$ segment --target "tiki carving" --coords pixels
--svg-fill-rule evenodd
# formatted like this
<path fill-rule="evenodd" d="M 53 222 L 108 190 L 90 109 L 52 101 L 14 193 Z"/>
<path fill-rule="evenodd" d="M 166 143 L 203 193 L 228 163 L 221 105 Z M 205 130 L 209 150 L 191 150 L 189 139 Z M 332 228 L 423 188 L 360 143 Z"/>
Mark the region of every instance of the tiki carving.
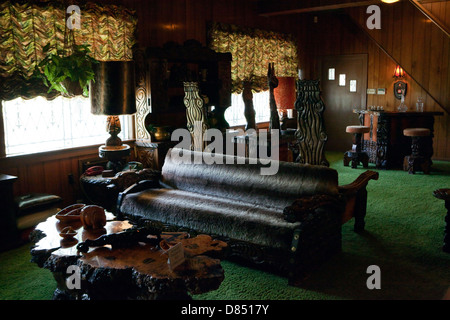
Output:
<path fill-rule="evenodd" d="M 250 129 L 255 129 L 256 131 L 255 111 L 253 103 L 252 85 L 251 81 L 244 81 L 243 84 L 243 91 L 242 95 L 245 107 L 244 112 L 245 117 L 247 122 L 245 129 L 246 131 Z"/>
<path fill-rule="evenodd" d="M 280 121 L 277 109 L 277 107 L 274 94 L 274 89 L 279 86 L 278 85 L 278 80 L 276 76 L 275 75 L 274 63 L 269 63 L 268 70 L 267 78 L 268 78 L 269 93 L 270 99 L 269 97 L 270 113 L 270 119 L 269 130 L 274 129 L 280 129 Z"/>
<path fill-rule="evenodd" d="M 199 94 L 198 82 L 184 82 L 184 93 L 185 91 L 184 103 L 186 107 L 187 124 L 187 128 L 191 135 L 191 149 L 201 151 L 204 149 L 203 135 L 207 129 L 207 125 L 206 120 L 205 111 L 203 107 L 204 102 L 203 101 Z"/>
<path fill-rule="evenodd" d="M 306 163 L 314 165 L 322 165 L 329 166 L 329 163 L 326 159 L 324 149 L 327 139 L 327 135 L 325 130 L 323 114 L 325 110 L 325 105 L 320 95 L 319 80 L 297 80 L 297 98 L 295 104 L 298 116 L 297 121 L 297 130 L 295 134 L 299 154 L 295 161 L 301 163 Z"/>
<path fill-rule="evenodd" d="M 388 149 L 389 141 L 389 128 L 391 124 L 389 118 L 380 116 L 378 119 L 377 130 L 377 153 L 376 168 L 382 168 L 386 169 L 387 167 L 389 151 Z"/>
<path fill-rule="evenodd" d="M 150 140 L 150 135 L 145 126 L 145 120 L 146 116 L 150 113 L 150 105 L 148 97 L 149 95 L 149 84 L 148 77 L 146 73 L 147 68 L 146 63 L 144 56 L 144 51 L 141 49 L 135 49 L 134 56 L 135 57 L 136 69 L 135 75 L 136 79 L 136 107 L 137 111 L 135 116 L 136 126 L 136 140 Z"/>

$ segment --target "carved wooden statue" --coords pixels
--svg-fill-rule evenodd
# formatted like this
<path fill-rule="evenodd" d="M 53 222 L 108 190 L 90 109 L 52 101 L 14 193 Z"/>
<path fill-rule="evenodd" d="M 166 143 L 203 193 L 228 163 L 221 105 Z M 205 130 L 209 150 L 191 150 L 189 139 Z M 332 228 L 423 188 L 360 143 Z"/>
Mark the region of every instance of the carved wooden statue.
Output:
<path fill-rule="evenodd" d="M 118 116 L 109 116 L 107 117 L 106 126 L 106 130 L 110 135 L 110 136 L 106 141 L 105 145 L 108 146 L 120 146 L 122 145 L 122 141 L 118 135 L 121 131 L 121 129 L 120 120 Z"/>
<path fill-rule="evenodd" d="M 252 82 L 250 81 L 244 81 L 243 84 L 243 91 L 242 95 L 245 107 L 244 112 L 245 117 L 247 122 L 245 129 L 246 131 L 249 129 L 255 129 L 256 131 L 256 127 L 255 114 L 256 114 L 253 103 Z"/>
<path fill-rule="evenodd" d="M 207 125 L 205 111 L 203 107 L 204 102 L 202 98 L 200 97 L 198 83 L 196 82 L 184 82 L 184 93 L 185 91 L 184 103 L 186 107 L 187 124 L 187 128 L 191 134 L 191 149 L 193 150 L 202 151 L 204 148 L 203 135 L 207 129 Z"/>
<path fill-rule="evenodd" d="M 295 161 L 301 163 L 306 163 L 314 165 L 322 165 L 329 166 L 329 162 L 325 158 L 324 148 L 327 140 L 324 123 L 323 114 L 325 110 L 325 106 L 320 94 L 319 80 L 297 80 L 297 98 L 295 104 L 298 116 L 297 121 L 297 130 L 295 134 L 297 147 L 299 154 Z"/>
<path fill-rule="evenodd" d="M 276 76 L 275 75 L 274 63 L 269 63 L 267 76 L 268 80 L 269 92 L 270 118 L 269 130 L 274 129 L 280 129 L 280 121 L 277 109 L 277 107 L 274 95 L 274 89 L 279 86 L 278 85 L 278 80 Z"/>

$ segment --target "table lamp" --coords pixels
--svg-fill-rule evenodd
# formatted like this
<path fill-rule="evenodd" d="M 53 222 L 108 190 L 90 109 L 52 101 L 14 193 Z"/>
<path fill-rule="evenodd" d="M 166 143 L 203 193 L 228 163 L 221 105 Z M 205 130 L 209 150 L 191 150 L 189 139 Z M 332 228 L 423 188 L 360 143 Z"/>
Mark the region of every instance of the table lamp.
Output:
<path fill-rule="evenodd" d="M 134 61 L 108 61 L 99 63 L 94 65 L 95 78 L 90 85 L 91 113 L 97 115 L 107 115 L 106 129 L 110 136 L 103 145 L 99 147 L 99 156 L 108 160 L 106 169 L 116 172 L 121 171 L 124 165 L 122 159 L 130 155 L 130 145 L 122 144 L 122 140 L 117 136 L 121 130 L 119 115 L 132 114 L 136 113 L 135 84 Z"/>

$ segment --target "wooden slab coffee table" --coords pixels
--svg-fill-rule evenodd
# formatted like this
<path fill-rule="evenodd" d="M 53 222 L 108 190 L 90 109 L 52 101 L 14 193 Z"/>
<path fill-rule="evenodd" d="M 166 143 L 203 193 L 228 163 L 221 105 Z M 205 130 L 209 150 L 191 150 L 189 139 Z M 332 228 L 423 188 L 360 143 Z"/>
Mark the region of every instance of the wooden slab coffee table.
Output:
<path fill-rule="evenodd" d="M 161 238 L 171 246 L 181 242 L 184 249 L 186 261 L 172 271 L 167 262 L 168 258 L 167 251 L 150 244 L 140 243 L 124 248 L 113 248 L 109 245 L 90 248 L 88 252 L 82 253 L 77 250 L 77 244 L 88 239 L 96 239 L 104 234 L 119 233 L 134 227 L 127 221 L 115 221 L 113 215 L 107 214 L 109 220 L 103 230 L 87 230 L 77 221 L 70 224 L 77 232 L 76 236 L 70 240 L 63 239 L 59 234 L 67 224 L 62 223 L 53 216 L 38 225 L 31 236 L 36 245 L 31 249 L 32 262 L 37 263 L 39 267 L 49 269 L 53 274 L 57 284 L 53 299 L 90 299 L 94 300 L 107 299 L 189 299 L 191 294 L 198 294 L 217 289 L 225 277 L 219 260 L 221 253 L 227 246 L 226 242 L 214 240 L 209 235 L 199 235 L 191 239 L 187 233 L 179 232 L 162 233 Z M 79 282 L 75 279 L 79 275 Z"/>

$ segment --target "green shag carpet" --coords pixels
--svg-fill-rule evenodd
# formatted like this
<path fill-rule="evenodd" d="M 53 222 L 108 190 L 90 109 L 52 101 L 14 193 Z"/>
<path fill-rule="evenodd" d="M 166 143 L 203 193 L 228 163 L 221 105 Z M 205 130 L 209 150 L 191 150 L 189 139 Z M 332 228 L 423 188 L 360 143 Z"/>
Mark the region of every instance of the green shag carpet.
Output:
<path fill-rule="evenodd" d="M 426 175 L 419 172 L 414 175 L 398 170 L 376 170 L 372 164 L 369 169 L 378 171 L 380 176 L 378 181 L 370 180 L 368 187 L 368 203 L 365 232 L 358 234 L 353 231 L 353 219 L 344 225 L 342 231 L 343 240 L 341 253 L 335 256 L 315 272 L 301 288 L 288 286 L 286 278 L 246 267 L 227 261 L 221 261 L 225 272 L 225 279 L 218 290 L 194 296 L 195 300 L 337 300 L 350 299 L 415 300 L 442 299 L 450 286 L 450 255 L 442 251 L 445 209 L 444 202 L 433 197 L 432 192 L 440 188 L 450 188 L 450 162 L 434 161 L 432 174 Z M 30 300 L 51 299 L 56 284 L 50 272 L 30 263 L 29 244 L 0 254 L 0 300 Z M 350 183 L 365 170 L 361 167 L 354 169 L 342 166 L 342 153 L 326 153 L 331 167 L 339 171 L 339 181 L 341 185 Z M 368 289 L 366 283 L 371 274 L 367 274 L 367 268 L 372 265 L 378 265 L 381 271 L 381 289 Z"/>

